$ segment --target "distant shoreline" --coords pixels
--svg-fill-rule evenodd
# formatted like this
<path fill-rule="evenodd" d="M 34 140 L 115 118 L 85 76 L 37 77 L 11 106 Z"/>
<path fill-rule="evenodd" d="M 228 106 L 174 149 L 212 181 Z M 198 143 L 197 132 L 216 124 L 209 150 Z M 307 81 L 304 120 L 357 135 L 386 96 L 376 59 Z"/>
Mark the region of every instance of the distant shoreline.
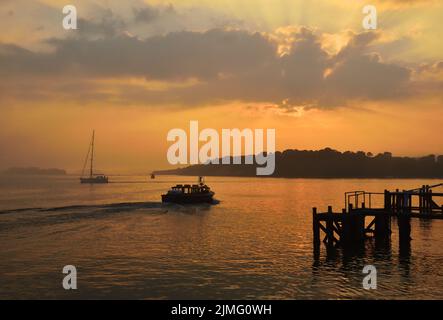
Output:
<path fill-rule="evenodd" d="M 52 168 L 44 169 L 46 168 L 32 167 L 12 167 L 2 172 L 3 174 L 18 175 L 36 175 L 57 176 L 63 176 L 67 175 L 67 172 L 63 169 Z"/>
<path fill-rule="evenodd" d="M 416 158 L 408 157 L 395 157 L 389 151 L 375 155 L 361 151 L 355 152 L 342 152 L 327 148 L 318 151 L 306 150 L 287 150 L 275 153 L 275 170 L 273 174 L 268 176 L 256 176 L 257 165 L 244 165 L 244 155 L 240 164 L 219 164 L 205 164 L 192 165 L 184 168 L 153 171 L 155 175 L 207 176 L 244 177 L 283 178 L 328 179 L 443 179 L 443 156 L 430 155 Z M 220 158 L 218 163 L 222 163 Z"/>

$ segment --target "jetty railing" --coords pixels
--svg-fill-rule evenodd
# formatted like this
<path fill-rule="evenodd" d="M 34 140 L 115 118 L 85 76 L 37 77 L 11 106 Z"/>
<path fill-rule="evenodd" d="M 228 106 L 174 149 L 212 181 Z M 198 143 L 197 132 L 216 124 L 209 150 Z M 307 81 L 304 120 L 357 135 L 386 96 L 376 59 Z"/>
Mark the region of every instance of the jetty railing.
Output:
<path fill-rule="evenodd" d="M 436 202 L 436 198 L 443 198 L 443 193 L 437 193 L 432 191 L 431 187 L 427 186 L 423 186 L 422 188 L 411 190 L 407 190 L 399 191 L 398 189 L 394 192 L 385 191 L 385 207 L 390 210 L 394 215 L 402 212 L 410 213 L 413 217 L 434 218 L 440 218 L 443 213 L 443 205 Z"/>
<path fill-rule="evenodd" d="M 367 208 L 372 208 L 373 200 L 378 196 L 384 196 L 384 193 L 378 192 L 355 191 L 349 191 L 351 192 L 345 192 L 345 204 L 344 208 L 348 208 L 350 203 L 352 203 L 354 208 L 364 207 Z"/>
<path fill-rule="evenodd" d="M 386 210 L 390 211 L 394 214 L 401 212 L 407 212 L 415 214 L 438 214 L 443 213 L 443 204 L 438 204 L 435 200 L 435 198 L 443 198 L 443 193 L 436 193 L 432 191 L 432 186 L 422 186 L 424 187 L 411 190 L 405 190 L 401 191 L 398 189 L 393 192 L 385 190 L 385 192 L 375 192 L 357 191 L 345 192 L 345 208 L 348 209 L 350 204 L 352 204 L 354 209 L 364 208 L 369 209 L 373 209 L 374 198 L 379 199 L 378 203 L 383 203 Z M 381 200 L 383 195 L 383 202 Z"/>

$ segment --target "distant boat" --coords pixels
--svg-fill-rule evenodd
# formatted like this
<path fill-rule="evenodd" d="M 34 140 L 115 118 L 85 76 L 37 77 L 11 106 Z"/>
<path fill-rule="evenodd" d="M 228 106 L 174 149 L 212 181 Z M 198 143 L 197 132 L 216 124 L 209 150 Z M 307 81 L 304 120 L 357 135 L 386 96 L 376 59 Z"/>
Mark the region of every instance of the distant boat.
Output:
<path fill-rule="evenodd" d="M 162 195 L 162 202 L 170 203 L 187 204 L 209 203 L 213 203 L 213 197 L 215 193 L 211 191 L 210 187 L 203 183 L 203 178 L 199 176 L 199 184 L 189 185 L 188 184 L 184 185 L 179 184 L 171 188 L 167 193 Z"/>
<path fill-rule="evenodd" d="M 155 179 L 155 174 L 153 173 L 151 173 L 151 179 Z"/>
<path fill-rule="evenodd" d="M 93 170 L 94 154 L 94 149 L 95 131 L 93 131 L 91 143 L 88 150 L 87 157 L 86 157 L 82 172 L 82 176 L 79 181 L 83 184 L 104 184 L 108 183 L 108 177 L 103 174 L 94 174 Z M 90 164 L 89 175 L 90 176 L 84 177 L 84 172 L 89 159 L 90 160 Z"/>

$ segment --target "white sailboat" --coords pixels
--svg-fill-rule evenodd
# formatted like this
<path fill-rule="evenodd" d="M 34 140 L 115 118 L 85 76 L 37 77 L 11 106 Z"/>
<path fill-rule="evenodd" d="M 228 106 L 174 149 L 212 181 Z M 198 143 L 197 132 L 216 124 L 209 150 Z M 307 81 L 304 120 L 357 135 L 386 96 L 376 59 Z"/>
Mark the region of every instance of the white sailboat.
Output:
<path fill-rule="evenodd" d="M 108 183 L 108 177 L 103 174 L 94 174 L 93 169 L 94 153 L 94 149 L 95 131 L 93 131 L 91 143 L 88 149 L 87 157 L 86 158 L 84 164 L 80 181 L 83 184 L 101 184 Z M 89 159 L 90 161 L 89 176 L 84 177 L 84 172 Z"/>

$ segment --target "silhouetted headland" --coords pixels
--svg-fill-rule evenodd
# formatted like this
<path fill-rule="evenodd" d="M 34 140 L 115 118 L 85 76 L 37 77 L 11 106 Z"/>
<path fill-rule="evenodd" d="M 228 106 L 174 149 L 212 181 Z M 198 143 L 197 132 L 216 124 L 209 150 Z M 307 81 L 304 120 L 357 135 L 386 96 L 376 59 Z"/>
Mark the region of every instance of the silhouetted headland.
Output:
<path fill-rule="evenodd" d="M 341 152 L 328 148 L 316 151 L 308 150 L 286 150 L 282 152 L 276 152 L 275 157 L 276 164 L 274 173 L 270 177 L 299 178 L 443 178 L 443 155 L 431 155 L 420 157 L 395 157 L 389 151 L 375 155 L 361 151 L 355 152 L 348 151 Z M 256 176 L 256 165 L 210 164 L 200 164 L 178 169 L 155 171 L 154 174 L 159 175 L 213 176 L 238 176 L 251 177 Z"/>
<path fill-rule="evenodd" d="M 4 173 L 8 174 L 25 175 L 66 175 L 66 171 L 62 169 L 52 168 L 46 169 L 35 167 L 13 167 L 4 171 Z"/>

